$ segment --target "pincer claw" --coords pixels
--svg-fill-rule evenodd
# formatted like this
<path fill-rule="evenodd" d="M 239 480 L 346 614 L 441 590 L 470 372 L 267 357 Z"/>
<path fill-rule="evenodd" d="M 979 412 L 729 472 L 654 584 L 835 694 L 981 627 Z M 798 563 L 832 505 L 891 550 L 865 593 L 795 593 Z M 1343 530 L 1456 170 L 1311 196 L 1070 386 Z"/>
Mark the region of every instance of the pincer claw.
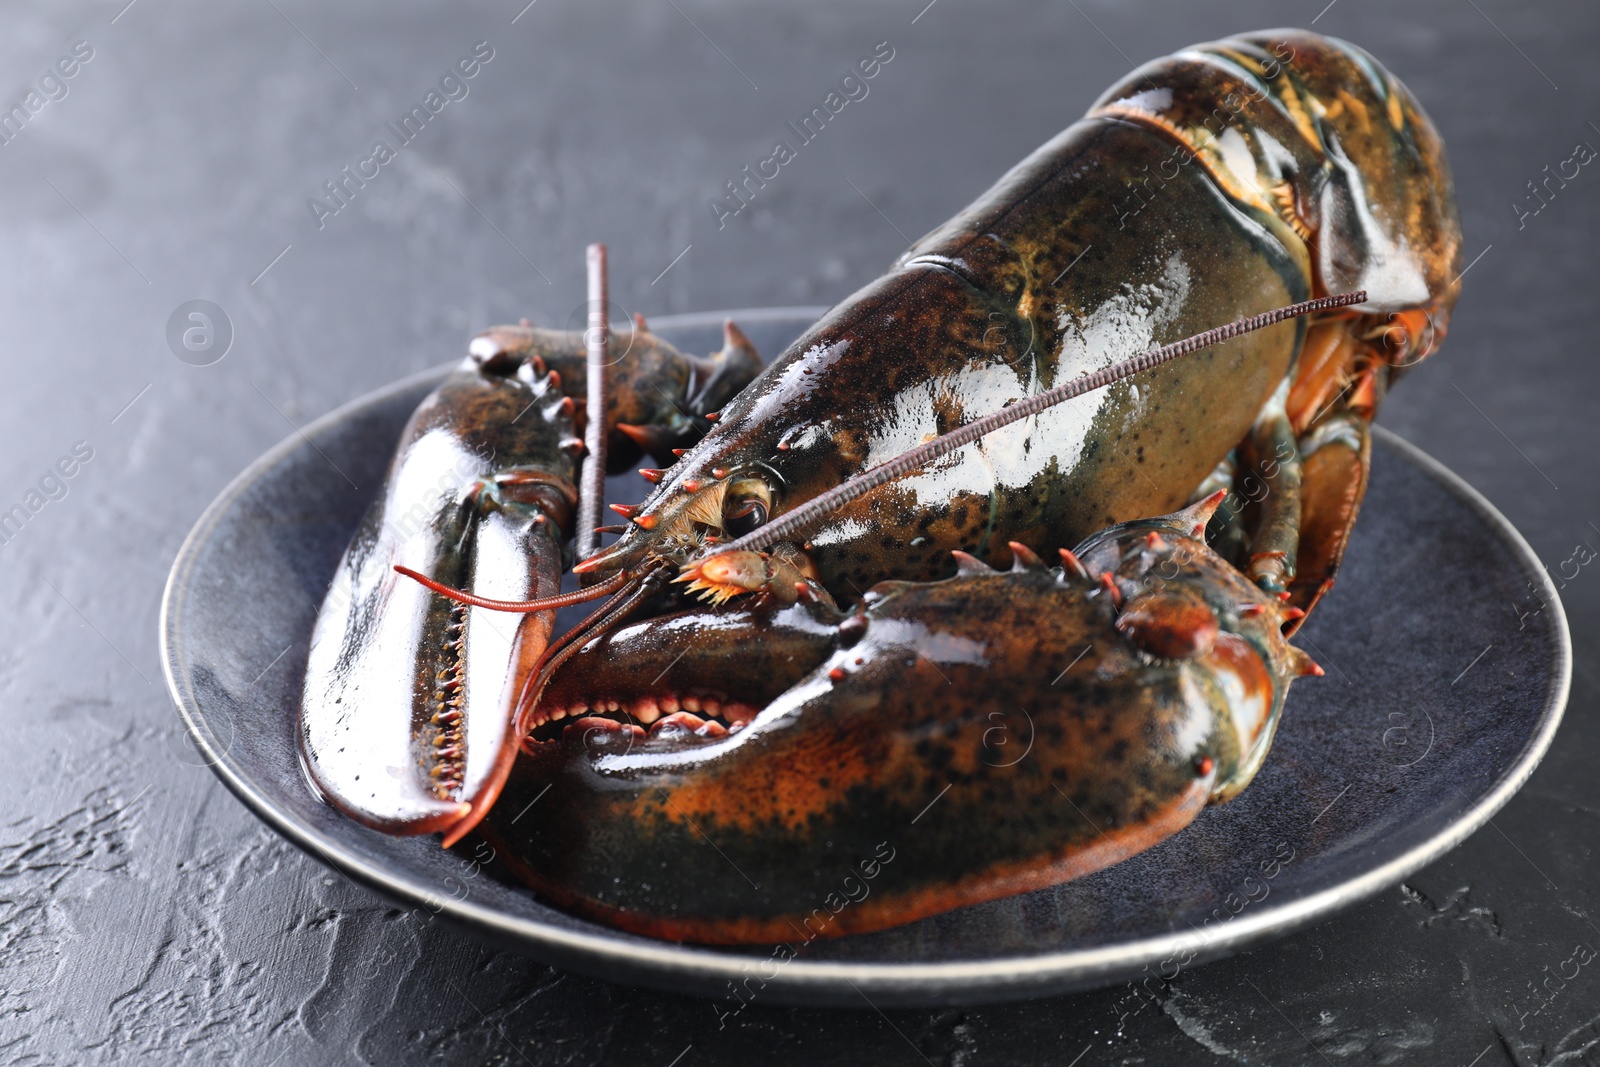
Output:
<path fill-rule="evenodd" d="M 420 406 L 408 424 L 386 481 L 338 566 L 314 628 L 300 712 L 300 749 L 306 773 L 325 799 L 364 824 L 397 834 L 443 833 L 452 845 L 492 807 L 516 754 L 515 718 L 523 681 L 548 645 L 556 608 L 528 612 L 509 620 L 495 615 L 504 603 L 551 595 L 560 589 L 562 530 L 571 517 L 573 461 L 559 446 L 572 433 L 571 416 L 549 377 L 528 373 L 528 364 L 496 370 L 495 359 L 473 358 L 452 374 Z M 513 418 L 537 405 L 537 416 Z"/>

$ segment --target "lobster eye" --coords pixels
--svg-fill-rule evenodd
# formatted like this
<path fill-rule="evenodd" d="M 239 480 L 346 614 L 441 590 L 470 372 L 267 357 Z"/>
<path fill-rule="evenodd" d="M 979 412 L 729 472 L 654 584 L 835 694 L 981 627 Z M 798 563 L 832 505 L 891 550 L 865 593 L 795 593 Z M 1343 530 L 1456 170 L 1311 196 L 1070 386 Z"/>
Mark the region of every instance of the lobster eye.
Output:
<path fill-rule="evenodd" d="M 763 480 L 755 478 L 741 478 L 730 486 L 724 507 L 723 528 L 732 537 L 741 537 L 768 522 L 771 506 L 771 490 Z"/>
<path fill-rule="evenodd" d="M 728 512 L 725 518 L 725 528 L 731 536 L 740 537 L 765 524 L 768 518 L 766 506 L 760 500 L 748 499 L 739 507 Z"/>

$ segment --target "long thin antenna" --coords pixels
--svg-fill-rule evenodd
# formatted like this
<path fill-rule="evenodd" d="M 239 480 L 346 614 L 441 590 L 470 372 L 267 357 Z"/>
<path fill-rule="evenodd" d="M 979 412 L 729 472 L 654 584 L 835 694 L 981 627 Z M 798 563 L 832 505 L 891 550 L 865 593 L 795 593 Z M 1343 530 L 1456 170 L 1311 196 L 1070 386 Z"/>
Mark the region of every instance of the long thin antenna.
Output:
<path fill-rule="evenodd" d="M 576 535 L 576 554 L 579 559 L 587 558 L 599 549 L 599 533 L 604 505 L 607 433 L 606 422 L 609 325 L 606 245 L 595 242 L 587 247 L 588 320 L 585 333 L 587 394 L 585 443 L 586 455 L 582 471 Z"/>
<path fill-rule="evenodd" d="M 759 551 L 804 531 L 820 519 L 882 485 L 1005 426 L 1038 413 L 1050 407 L 1212 345 L 1300 315 L 1363 303 L 1367 299 L 1365 290 L 1347 294 L 1306 301 L 1239 320 L 1140 355 L 1028 397 L 913 448 L 892 459 L 860 473 L 804 503 L 793 510 L 708 554 L 705 558 L 736 551 Z"/>
<path fill-rule="evenodd" d="M 461 604 L 515 613 L 531 613 L 552 610 L 601 598 L 621 588 L 629 579 L 627 574 L 622 572 L 610 579 L 587 588 L 549 597 L 525 601 L 512 601 L 486 598 L 442 584 L 407 566 L 397 564 L 393 566 L 395 572 L 412 579 L 438 594 Z"/>

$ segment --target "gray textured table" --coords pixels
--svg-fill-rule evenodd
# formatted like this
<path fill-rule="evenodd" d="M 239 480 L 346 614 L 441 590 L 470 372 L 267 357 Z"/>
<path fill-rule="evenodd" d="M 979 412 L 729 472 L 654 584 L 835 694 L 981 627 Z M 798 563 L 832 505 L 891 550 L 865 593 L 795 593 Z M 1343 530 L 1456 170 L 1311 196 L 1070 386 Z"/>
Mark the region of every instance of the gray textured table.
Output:
<path fill-rule="evenodd" d="M 13 768 L 0 789 L 0 1058 L 15 1063 L 106 1061 L 629 1063 L 1204 1063 L 1573 1064 L 1600 1060 L 1600 971 L 1543 984 L 1579 942 L 1600 946 L 1594 849 L 1600 782 L 1592 769 L 1600 576 L 1574 561 L 1579 542 L 1600 546 L 1593 293 L 1600 178 L 1587 166 L 1534 215 L 1527 185 L 1600 137 L 1597 13 L 1552 1 L 1298 4 L 909 3 L 750 5 L 693 0 L 580 5 L 570 0 L 431 6 L 115 2 L 0 14 L 0 105 L 24 104 L 25 128 L 0 146 L 0 350 L 6 355 L 0 507 L 40 505 L 3 543 L 0 675 Z M 560 323 L 581 307 L 583 244 L 608 241 L 617 303 L 648 313 L 839 299 L 1072 118 L 1131 63 L 1232 31 L 1318 19 L 1316 28 L 1363 43 L 1424 100 L 1452 151 L 1472 268 L 1447 348 L 1395 391 L 1382 420 L 1460 471 L 1517 522 L 1564 588 L 1577 653 L 1572 704 L 1553 751 L 1521 796 L 1466 844 L 1412 880 L 1325 924 L 1242 957 L 1192 970 L 1153 994 L 1130 987 L 1012 1006 L 924 1011 L 808 1011 L 753 1005 L 721 1025 L 716 1006 L 565 975 L 435 925 L 419 927 L 275 838 L 226 792 L 186 744 L 158 674 L 155 621 L 162 581 L 181 537 L 209 499 L 255 455 L 311 418 L 371 388 L 456 354 L 470 330 L 525 314 Z M 738 215 L 719 221 L 706 204 L 882 40 L 895 56 L 849 107 Z M 474 78 L 445 85 L 440 111 L 341 204 L 324 189 L 373 156 L 372 146 L 478 45 Z M 168 320 L 190 300 L 214 301 L 227 315 L 184 345 Z"/>

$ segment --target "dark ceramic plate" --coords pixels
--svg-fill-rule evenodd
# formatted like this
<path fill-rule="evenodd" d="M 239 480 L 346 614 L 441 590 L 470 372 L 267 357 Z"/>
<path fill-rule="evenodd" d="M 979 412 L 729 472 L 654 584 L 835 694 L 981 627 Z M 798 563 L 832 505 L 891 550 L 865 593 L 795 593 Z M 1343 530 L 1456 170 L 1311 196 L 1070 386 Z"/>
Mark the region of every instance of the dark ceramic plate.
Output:
<path fill-rule="evenodd" d="M 1370 490 L 1340 581 L 1298 639 L 1328 671 L 1296 685 L 1266 768 L 1236 801 L 1204 811 L 1190 828 L 1132 860 L 1067 885 L 960 910 L 880 933 L 811 944 L 780 967 L 771 947 L 729 950 L 683 946 L 625 934 L 563 913 L 471 861 L 471 842 L 447 854 L 434 838 L 390 838 L 343 818 L 313 795 L 296 760 L 295 721 L 309 631 L 340 554 L 379 483 L 403 421 L 444 371 L 409 378 L 329 414 L 251 464 L 206 511 L 178 554 L 165 595 L 160 633 L 168 685 L 205 760 L 253 811 L 288 839 L 353 879 L 562 967 L 681 992 L 724 993 L 728 981 L 756 974 L 769 1001 L 899 1005 L 1007 999 L 1104 984 L 1224 956 L 1312 923 L 1394 884 L 1477 830 L 1524 783 L 1551 741 L 1567 699 L 1571 656 L 1565 616 L 1539 562 L 1515 529 L 1479 494 L 1431 458 L 1379 428 Z M 764 353 L 775 354 L 816 318 L 821 308 L 733 313 Z M 706 352 L 720 345 L 719 314 L 661 319 L 654 328 L 688 351 Z M 612 500 L 641 500 L 646 484 L 632 474 L 611 484 Z"/>

